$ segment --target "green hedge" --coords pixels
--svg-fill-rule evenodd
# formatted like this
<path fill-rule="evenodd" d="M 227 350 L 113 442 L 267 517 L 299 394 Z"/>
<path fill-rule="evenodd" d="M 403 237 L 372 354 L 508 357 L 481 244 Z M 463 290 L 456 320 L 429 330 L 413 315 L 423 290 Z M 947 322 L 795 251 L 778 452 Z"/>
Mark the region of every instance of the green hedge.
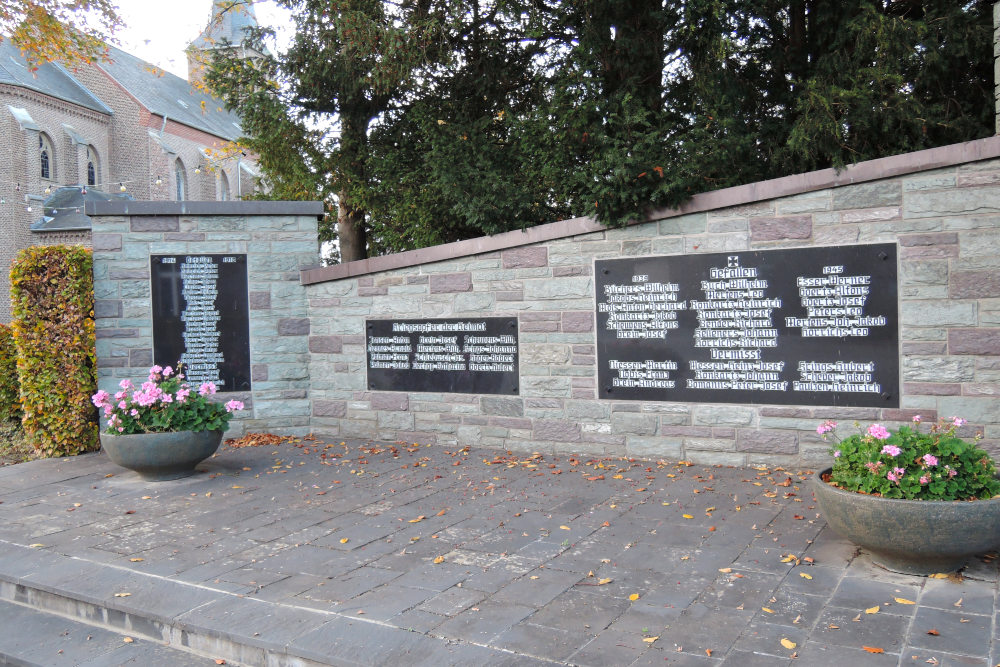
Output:
<path fill-rule="evenodd" d="M 66 456 L 93 450 L 98 447 L 98 428 L 97 411 L 90 399 L 96 388 L 96 358 L 93 304 L 92 252 L 80 246 L 36 246 L 19 252 L 11 271 L 11 293 L 14 321 L 12 326 L 17 350 L 23 427 L 27 441 L 45 456 Z"/>
<path fill-rule="evenodd" d="M 21 411 L 18 398 L 19 392 L 16 363 L 16 351 L 12 332 L 10 326 L 0 323 L 0 424 L 7 422 L 21 419 Z"/>

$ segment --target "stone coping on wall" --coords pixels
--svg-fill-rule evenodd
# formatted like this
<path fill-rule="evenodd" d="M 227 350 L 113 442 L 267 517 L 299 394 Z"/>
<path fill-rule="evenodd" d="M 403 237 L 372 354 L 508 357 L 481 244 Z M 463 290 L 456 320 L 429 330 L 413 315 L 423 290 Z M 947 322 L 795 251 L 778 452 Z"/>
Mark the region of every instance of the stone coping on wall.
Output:
<path fill-rule="evenodd" d="M 273 216 L 277 215 L 304 216 L 314 215 L 321 219 L 325 213 L 325 205 L 319 201 L 143 201 L 124 201 L 86 202 L 85 213 L 89 216 L 155 216 L 172 215 L 205 216 L 255 216 L 260 215 Z"/>
<path fill-rule="evenodd" d="M 1000 157 L 1000 135 L 982 139 L 862 162 L 838 170 L 831 168 L 697 194 L 678 208 L 656 210 L 649 213 L 646 219 L 635 224 L 773 199 L 845 185 L 867 182 L 992 158 Z M 329 266 L 305 269 L 301 273 L 301 282 L 305 285 L 331 281 L 491 252 L 599 231 L 607 229 L 591 217 L 579 217 L 503 233 Z M 103 206 L 122 202 L 107 202 Z"/>

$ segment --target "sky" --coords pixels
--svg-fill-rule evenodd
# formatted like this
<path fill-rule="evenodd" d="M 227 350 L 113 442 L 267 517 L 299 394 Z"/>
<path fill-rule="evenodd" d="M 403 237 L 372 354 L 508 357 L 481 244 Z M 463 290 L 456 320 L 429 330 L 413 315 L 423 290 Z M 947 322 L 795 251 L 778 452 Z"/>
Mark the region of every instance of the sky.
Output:
<path fill-rule="evenodd" d="M 117 33 L 118 47 L 128 52 L 183 78 L 187 78 L 187 62 L 184 50 L 201 32 L 208 24 L 211 17 L 212 0 L 171 0 L 165 3 L 153 3 L 148 0 L 117 0 L 119 14 L 126 26 Z M 290 31 L 290 20 L 287 10 L 278 8 L 272 0 L 259 0 L 254 3 L 258 22 L 263 26 L 274 27 L 279 33 L 287 36 Z"/>

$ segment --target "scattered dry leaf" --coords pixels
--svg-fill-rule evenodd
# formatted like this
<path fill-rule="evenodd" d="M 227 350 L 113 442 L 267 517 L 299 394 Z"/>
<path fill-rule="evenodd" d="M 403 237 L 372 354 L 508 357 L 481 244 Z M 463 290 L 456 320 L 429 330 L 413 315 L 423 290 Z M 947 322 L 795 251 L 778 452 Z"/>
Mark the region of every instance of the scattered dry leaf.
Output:
<path fill-rule="evenodd" d="M 437 556 L 433 561 L 434 564 L 439 564 L 443 562 L 445 557 L 441 556 Z"/>
<path fill-rule="evenodd" d="M 345 544 L 349 542 L 349 538 L 341 538 L 340 541 L 341 544 Z"/>
<path fill-rule="evenodd" d="M 114 597 L 122 597 L 120 598 L 128 597 L 132 594 L 131 593 L 125 592 L 119 592 L 121 593 L 116 593 L 115 592 Z"/>
<path fill-rule="evenodd" d="M 810 580 L 813 578 L 810 574 L 803 572 L 799 572 L 799 576 L 808 580 Z"/>
<path fill-rule="evenodd" d="M 134 641 L 134 639 L 130 637 L 127 636 L 123 638 L 123 642 L 126 643 L 133 643 Z"/>
<path fill-rule="evenodd" d="M 940 632 L 936 629 L 931 629 L 926 632 L 926 634 L 934 636 L 939 636 Z"/>
<path fill-rule="evenodd" d="M 643 642 L 651 644 L 660 638 L 658 637 L 660 636 L 654 636 L 650 637 L 647 637 L 643 638 Z"/>
<path fill-rule="evenodd" d="M 884 653 L 884 649 L 876 647 L 862 646 L 862 649 L 867 652 L 874 654 L 880 654 Z"/>
<path fill-rule="evenodd" d="M 786 638 L 781 638 L 780 642 L 783 647 L 790 650 L 796 648 L 797 644 L 794 642 Z"/>
<path fill-rule="evenodd" d="M 876 606 L 865 609 L 865 613 L 868 614 L 875 614 L 879 612 L 880 611 L 880 607 L 879 606 Z"/>
<path fill-rule="evenodd" d="M 633 601 L 637 601 L 640 597 L 639 594 L 635 593 L 634 593 L 629 596 L 629 600 L 635 602 Z"/>
<path fill-rule="evenodd" d="M 899 604 L 909 605 L 913 605 L 916 603 L 915 602 L 907 599 L 896 597 L 893 599 Z"/>

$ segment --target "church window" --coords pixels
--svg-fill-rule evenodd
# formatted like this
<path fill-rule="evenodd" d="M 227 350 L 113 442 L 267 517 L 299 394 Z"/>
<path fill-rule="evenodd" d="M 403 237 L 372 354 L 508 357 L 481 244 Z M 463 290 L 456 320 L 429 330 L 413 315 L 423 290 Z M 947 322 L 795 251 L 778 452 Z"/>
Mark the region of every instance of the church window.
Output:
<path fill-rule="evenodd" d="M 186 199 L 187 186 L 186 177 L 186 171 L 183 162 L 178 158 L 175 163 L 176 198 L 178 201 L 182 201 Z"/>
<path fill-rule="evenodd" d="M 40 177 L 44 179 L 54 179 L 54 153 L 50 139 L 47 135 L 39 133 L 39 140 Z"/>
<path fill-rule="evenodd" d="M 87 146 L 87 165 L 86 169 L 87 185 L 92 186 L 97 185 L 97 175 L 99 171 L 99 165 L 96 152 L 91 146 Z"/>

